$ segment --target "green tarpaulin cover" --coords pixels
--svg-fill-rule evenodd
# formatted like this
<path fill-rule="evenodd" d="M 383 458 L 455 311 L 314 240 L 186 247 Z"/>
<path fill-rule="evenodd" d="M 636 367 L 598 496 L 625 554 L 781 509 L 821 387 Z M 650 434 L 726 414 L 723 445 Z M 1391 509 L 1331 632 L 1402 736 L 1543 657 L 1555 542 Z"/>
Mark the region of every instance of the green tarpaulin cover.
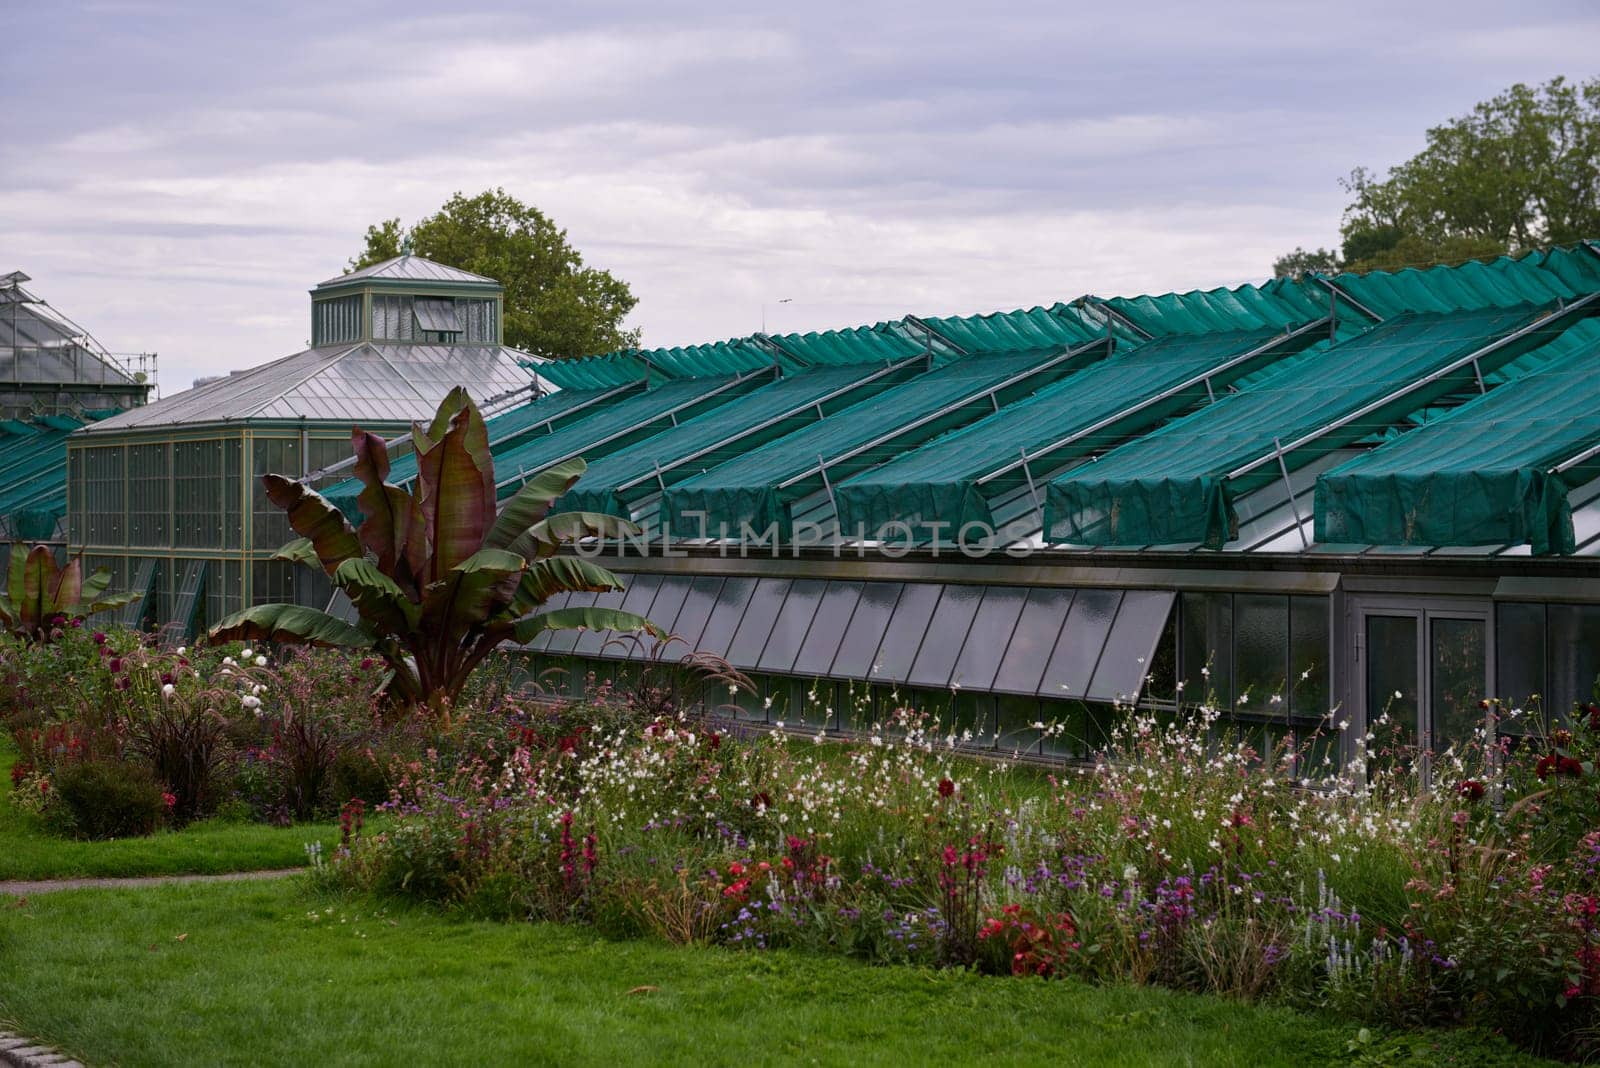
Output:
<path fill-rule="evenodd" d="M 1111 298 L 1105 302 L 1111 309 L 1153 335 L 1210 333 L 1268 327 L 1285 328 L 1328 316 L 1331 302 L 1327 291 L 1310 281 L 1279 278 L 1263 284 L 1181 293 Z"/>
<path fill-rule="evenodd" d="M 1060 360 L 1047 359 L 1032 351 L 999 355 L 970 356 L 906 382 L 757 449 L 747 451 L 669 488 L 663 497 L 663 519 L 672 535 L 684 538 L 716 537 L 721 528 L 737 534 L 742 524 L 759 533 L 776 524 L 782 537 L 792 536 L 792 503 L 824 486 L 818 460 L 827 462 L 829 479 L 835 482 L 994 410 L 994 405 L 1012 402 L 1100 357 L 1105 351 L 1103 340 L 1088 341 L 1088 350 Z"/>
<path fill-rule="evenodd" d="M 1449 414 L 1320 476 L 1315 487 L 1315 528 L 1318 541 L 1357 544 L 1455 546 L 1529 544 L 1535 554 L 1572 553 L 1575 541 L 1568 495 L 1571 489 L 1600 475 L 1600 464 L 1591 461 L 1559 474 L 1552 469 L 1600 443 L 1600 406 L 1595 403 L 1594 384 L 1600 381 L 1600 321 L 1586 319 L 1541 352 L 1553 358 L 1540 369 L 1465 404 Z"/>
<path fill-rule="evenodd" d="M 717 408 L 594 461 L 576 487 L 557 504 L 558 510 L 600 511 L 629 518 L 631 503 L 656 491 L 662 483 L 670 483 L 740 455 L 817 419 L 879 392 L 916 373 L 923 361 L 915 360 L 885 367 L 857 364 L 826 366 L 789 374 Z"/>
<path fill-rule="evenodd" d="M 989 501 L 1001 486 L 1016 485 L 1027 477 L 1020 467 L 1005 480 L 980 486 L 978 479 L 1020 459 L 1022 450 L 1034 452 L 1095 425 L 1259 347 L 1281 333 L 1270 328 L 1197 336 L 1175 336 L 1159 339 L 1085 368 L 1002 410 L 836 485 L 839 525 L 847 533 L 865 532 L 870 539 L 892 521 L 912 524 L 947 523 L 952 533 L 968 523 L 994 524 Z M 1045 464 L 1106 447 L 1206 398 L 1205 384 L 1198 383 L 1174 397 L 1117 420 L 1063 452 L 1051 453 Z M 1219 391 L 1260 364 L 1248 360 L 1212 378 L 1212 388 Z"/>
<path fill-rule="evenodd" d="M 1104 328 L 1086 321 L 1077 310 L 1064 304 L 1049 308 L 1037 307 L 1030 309 L 962 317 L 923 317 L 923 321 L 938 335 L 957 345 L 968 354 L 1019 352 L 1053 352 L 1080 345 L 1104 335 Z"/>
<path fill-rule="evenodd" d="M 44 541 L 54 538 L 57 523 L 66 513 L 67 439 L 70 433 L 84 425 L 82 421 L 66 416 L 44 416 L 30 424 L 8 421 L 0 426 L 0 516 L 4 516 L 7 536 L 21 540 Z"/>
<path fill-rule="evenodd" d="M 1382 430 L 1434 400 L 1474 385 L 1471 365 L 1423 384 L 1423 379 L 1536 319 L 1536 309 L 1522 307 L 1447 314 L 1403 315 L 1264 378 L 1250 388 L 1228 396 L 1051 482 L 1046 491 L 1046 537 L 1053 542 L 1131 546 L 1199 543 L 1219 549 L 1238 527 L 1232 503 L 1236 494 L 1281 476 L 1276 462 L 1264 463 L 1243 479 L 1230 480 L 1230 471 L 1272 455 L 1279 441 L 1285 446 L 1373 405 L 1380 406 L 1298 448 L 1285 462 L 1292 468 Z M 1524 345 L 1507 345 L 1481 362 L 1484 372 L 1542 345 L 1568 323 L 1564 319 L 1548 333 L 1533 331 Z"/>

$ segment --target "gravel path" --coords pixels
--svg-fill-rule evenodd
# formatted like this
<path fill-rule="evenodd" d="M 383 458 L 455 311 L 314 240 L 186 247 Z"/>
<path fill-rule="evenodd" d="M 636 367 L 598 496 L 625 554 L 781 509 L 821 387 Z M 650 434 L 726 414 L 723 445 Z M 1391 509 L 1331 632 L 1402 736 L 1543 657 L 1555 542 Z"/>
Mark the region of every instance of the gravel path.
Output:
<path fill-rule="evenodd" d="M 149 877 L 85 878 L 70 878 L 29 881 L 0 881 L 0 895 L 25 896 L 67 890 L 95 888 L 135 888 L 180 883 L 201 883 L 284 878 L 308 869 L 297 868 L 215 874 L 153 876 Z"/>

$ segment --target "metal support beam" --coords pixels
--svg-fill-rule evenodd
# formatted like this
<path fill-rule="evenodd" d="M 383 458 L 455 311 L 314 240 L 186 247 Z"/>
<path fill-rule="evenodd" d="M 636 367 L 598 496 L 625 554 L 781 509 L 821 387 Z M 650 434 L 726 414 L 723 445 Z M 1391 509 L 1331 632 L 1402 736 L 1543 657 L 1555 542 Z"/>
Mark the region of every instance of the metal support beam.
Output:
<path fill-rule="evenodd" d="M 1296 524 L 1296 529 L 1302 543 L 1302 548 L 1309 548 L 1309 542 L 1304 531 L 1303 521 L 1298 508 L 1288 469 L 1283 457 L 1283 451 L 1280 438 L 1274 437 L 1274 443 L 1275 451 L 1290 509 Z"/>
<path fill-rule="evenodd" d="M 1141 340 L 1147 341 L 1153 339 L 1155 335 L 1145 330 L 1114 309 L 1105 301 L 1091 294 L 1087 294 L 1076 299 L 1073 304 L 1082 307 L 1091 307 L 1128 331 Z"/>
<path fill-rule="evenodd" d="M 1318 273 L 1313 273 L 1307 276 L 1314 282 L 1328 291 L 1333 302 L 1342 301 L 1355 309 L 1375 323 L 1383 320 L 1383 316 L 1355 298 L 1346 290 L 1335 282 Z"/>
<path fill-rule="evenodd" d="M 837 464 L 868 452 L 904 434 L 984 397 L 1031 378 L 1063 362 L 1075 359 L 1097 348 L 1106 347 L 1109 353 L 1110 344 L 1104 339 L 1097 339 L 1068 350 L 1027 370 L 1009 377 L 1005 381 L 967 395 L 917 419 L 859 445 L 830 457 L 829 464 Z M 816 474 L 817 470 L 813 466 L 777 484 L 778 490 L 785 490 Z"/>
<path fill-rule="evenodd" d="M 1020 447 L 1019 451 L 1021 458 L 1021 468 L 1024 474 L 1029 491 L 1039 516 L 1040 529 L 1043 530 L 1044 522 L 1044 505 L 1039 493 L 1036 483 L 1032 475 L 1027 451 L 1025 447 Z"/>
<path fill-rule="evenodd" d="M 697 459 L 809 410 L 815 410 L 819 420 L 824 417 L 823 404 L 849 395 L 869 383 L 901 370 L 923 359 L 919 354 L 888 365 L 832 391 L 825 396 L 779 413 L 757 425 L 713 442 L 687 455 L 675 458 L 665 464 L 658 464 L 658 471 L 668 471 Z M 615 489 L 618 493 L 631 489 L 650 480 L 647 475 L 619 484 Z"/>
<path fill-rule="evenodd" d="M 1034 459 L 1081 441 L 1164 401 L 1203 384 L 1209 387 L 1211 377 L 1264 357 L 1288 343 L 1312 336 L 1325 325 L 1326 320 L 1319 320 L 1290 331 L 1173 386 L 1153 396 L 1145 398 L 1084 428 L 1032 451 Z M 977 481 L 978 486 L 984 485 L 1017 469 L 1017 461 L 1012 461 L 981 476 Z"/>
<path fill-rule="evenodd" d="M 835 517 L 838 513 L 837 504 L 832 484 L 827 473 L 827 463 L 822 455 L 818 453 L 818 469 L 821 475 L 830 503 L 834 510 Z"/>

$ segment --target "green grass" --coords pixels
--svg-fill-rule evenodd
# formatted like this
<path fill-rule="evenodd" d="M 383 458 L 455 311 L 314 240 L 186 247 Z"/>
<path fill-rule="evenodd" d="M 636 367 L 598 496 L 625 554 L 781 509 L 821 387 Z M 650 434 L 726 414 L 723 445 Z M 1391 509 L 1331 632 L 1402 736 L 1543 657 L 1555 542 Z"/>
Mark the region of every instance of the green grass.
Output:
<path fill-rule="evenodd" d="M 0 733 L 0 880 L 28 880 L 73 877 L 104 877 L 218 873 L 294 867 L 306 864 L 305 843 L 319 839 L 329 851 L 339 840 L 339 829 L 334 822 L 311 823 L 285 828 L 246 823 L 203 822 L 175 832 L 163 832 L 149 837 L 98 842 L 68 840 L 50 834 L 36 818 L 10 803 L 10 768 L 18 757 L 10 739 Z"/>
<path fill-rule="evenodd" d="M 1236 1065 L 1358 1063 L 1345 1049 L 1359 1028 L 1325 1018 L 1143 988 L 1114 988 L 881 967 L 788 952 L 759 953 L 605 941 L 584 928 L 468 921 L 432 911 L 310 896 L 300 880 L 56 893 L 0 907 L 0 1024 L 59 1047 L 90 1063 L 215 1065 L 308 1062 L 346 1065 L 425 1064 L 894 1064 Z M 1378 1039 L 1376 1063 L 1531 1064 L 1464 1034 L 1431 1033 Z"/>

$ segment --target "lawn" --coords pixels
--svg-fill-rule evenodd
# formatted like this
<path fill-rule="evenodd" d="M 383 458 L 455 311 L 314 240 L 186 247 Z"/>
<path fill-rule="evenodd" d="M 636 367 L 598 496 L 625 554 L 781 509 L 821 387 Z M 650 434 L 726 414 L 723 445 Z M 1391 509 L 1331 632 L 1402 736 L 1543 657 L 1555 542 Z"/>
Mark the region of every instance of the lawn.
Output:
<path fill-rule="evenodd" d="M 259 824 L 206 821 L 177 832 L 161 833 L 145 838 L 95 842 L 65 840 L 47 833 L 35 818 L 10 803 L 10 769 L 17 756 L 10 739 L 0 731 L 0 881 L 89 876 L 102 877 L 216 873 L 294 867 L 306 864 L 305 843 L 319 839 L 328 850 L 339 841 L 339 830 L 336 822 L 310 823 L 283 829 Z"/>
<path fill-rule="evenodd" d="M 610 943 L 579 927 L 470 921 L 427 910 L 312 897 L 300 880 L 58 893 L 0 904 L 0 1024 L 56 1045 L 92 1064 L 422 1063 L 955 1064 L 975 1062 L 1122 1065 L 1351 1063 L 1356 1026 L 1283 1010 L 1135 987 L 1111 988 L 885 967 L 795 953 L 675 948 L 648 942 Z M 1368 1063 L 1536 1064 L 1467 1034 L 1428 1033 L 1374 1039 Z"/>

